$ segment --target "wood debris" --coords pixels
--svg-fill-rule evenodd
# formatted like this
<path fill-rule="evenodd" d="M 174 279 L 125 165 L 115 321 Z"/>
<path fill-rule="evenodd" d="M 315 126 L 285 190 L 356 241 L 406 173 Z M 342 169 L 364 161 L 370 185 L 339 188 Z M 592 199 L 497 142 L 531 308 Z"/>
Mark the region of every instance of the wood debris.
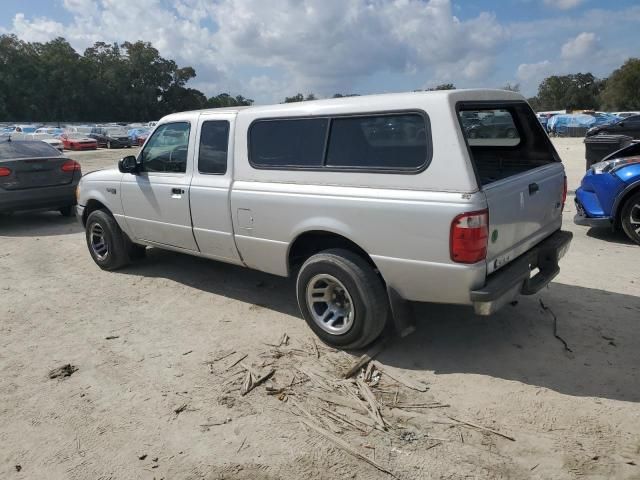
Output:
<path fill-rule="evenodd" d="M 323 436 L 332 442 L 338 447 L 357 458 L 371 465 L 380 471 L 389 475 L 393 478 L 399 478 L 389 470 L 385 468 L 374 460 L 371 459 L 359 452 L 345 441 L 323 428 L 312 420 L 302 418 L 301 422 L 305 425 Z"/>
<path fill-rule="evenodd" d="M 380 410 L 380 406 L 375 397 L 373 393 L 365 382 L 358 378 L 356 381 L 361 396 L 365 399 L 369 406 L 369 412 L 372 417 L 383 430 L 386 430 L 386 426 L 381 414 Z"/>
<path fill-rule="evenodd" d="M 350 378 L 371 361 L 385 348 L 387 344 L 387 340 L 383 338 L 374 344 L 367 352 L 357 359 L 354 363 L 344 375 L 344 378 Z"/>
<path fill-rule="evenodd" d="M 414 381 L 396 372 L 391 372 L 388 368 L 384 368 L 379 362 L 373 360 L 374 367 L 384 374 L 385 374 L 397 382 L 413 390 L 421 392 L 426 392 L 429 387 L 419 382 Z"/>
<path fill-rule="evenodd" d="M 247 372 L 240 392 L 243 397 L 256 387 L 263 383 L 267 380 L 275 373 L 275 369 L 270 369 L 266 374 L 260 375 L 244 364 L 240 364 Z"/>
<path fill-rule="evenodd" d="M 488 432 L 515 442 L 516 440 L 515 438 L 497 431 L 490 428 L 479 425 L 468 421 L 462 420 L 456 418 L 451 416 L 446 416 L 450 419 L 461 424 L 474 428 L 479 430 Z"/>
<path fill-rule="evenodd" d="M 77 367 L 70 364 L 66 364 L 62 366 L 49 371 L 48 376 L 50 379 L 61 378 L 65 378 L 70 376 L 79 369 Z"/>

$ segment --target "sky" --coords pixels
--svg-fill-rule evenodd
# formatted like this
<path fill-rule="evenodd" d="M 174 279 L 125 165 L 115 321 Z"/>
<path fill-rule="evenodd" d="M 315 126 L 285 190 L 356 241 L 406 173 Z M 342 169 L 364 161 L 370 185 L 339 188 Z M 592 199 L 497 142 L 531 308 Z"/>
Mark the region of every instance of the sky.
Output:
<path fill-rule="evenodd" d="M 256 103 L 278 102 L 298 92 L 324 97 L 339 93 L 362 94 L 407 91 L 432 87 L 442 83 L 453 83 L 459 88 L 485 87 L 495 88 L 518 83 L 524 96 L 535 95 L 539 82 L 548 75 L 591 71 L 595 75 L 604 78 L 631 56 L 640 57 L 640 0 L 201 0 L 0 0 L 0 34 L 13 33 L 23 40 L 43 42 L 62 35 L 80 52 L 97 41 L 118 42 L 142 40 L 151 42 L 164 57 L 174 59 L 181 66 L 194 66 L 198 76 L 188 84 L 210 96 L 224 92 L 256 99 Z"/>

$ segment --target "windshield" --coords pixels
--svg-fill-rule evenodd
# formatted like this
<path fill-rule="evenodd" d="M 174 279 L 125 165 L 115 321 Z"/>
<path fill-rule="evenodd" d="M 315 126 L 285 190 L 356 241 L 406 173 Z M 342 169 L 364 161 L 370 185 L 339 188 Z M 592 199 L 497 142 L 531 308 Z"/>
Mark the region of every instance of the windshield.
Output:
<path fill-rule="evenodd" d="M 78 133 L 72 132 L 74 133 L 69 133 L 67 134 L 67 138 L 72 139 L 85 139 L 88 137 L 84 134 L 82 133 Z"/>
<path fill-rule="evenodd" d="M 121 128 L 110 128 L 106 129 L 106 134 L 109 136 L 126 136 L 128 135 L 126 130 Z"/>

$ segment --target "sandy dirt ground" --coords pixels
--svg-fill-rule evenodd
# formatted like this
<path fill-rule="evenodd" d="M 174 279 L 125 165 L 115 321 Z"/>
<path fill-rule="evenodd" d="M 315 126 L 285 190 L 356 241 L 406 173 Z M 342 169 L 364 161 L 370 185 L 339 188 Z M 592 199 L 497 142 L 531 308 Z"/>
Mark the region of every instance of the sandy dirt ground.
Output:
<path fill-rule="evenodd" d="M 640 478 L 640 249 L 618 234 L 573 226 L 573 205 L 570 196 L 563 227 L 575 233 L 572 248 L 562 263 L 562 273 L 539 295 L 524 298 L 490 318 L 476 317 L 466 308 L 416 304 L 418 331 L 404 339 L 393 339 L 382 352 L 369 381 L 373 407 L 355 393 L 358 386 L 342 377 L 359 352 L 338 352 L 317 343 L 297 311 L 292 281 L 232 266 L 155 249 L 127 269 L 112 274 L 98 270 L 88 254 L 80 224 L 55 213 L 31 213 L 0 217 L 0 478 L 57 479 L 376 479 L 475 478 L 508 479 Z M 571 191 L 577 187 L 584 168 L 584 146 L 579 139 L 554 139 L 568 170 Z M 72 154 L 86 171 L 113 166 L 123 151 Z M 70 377 L 50 379 L 49 371 L 68 363 L 78 368 Z M 243 389 L 269 373 L 270 377 L 243 396 Z M 557 329 L 570 351 L 553 334 L 553 315 L 557 316 Z"/>

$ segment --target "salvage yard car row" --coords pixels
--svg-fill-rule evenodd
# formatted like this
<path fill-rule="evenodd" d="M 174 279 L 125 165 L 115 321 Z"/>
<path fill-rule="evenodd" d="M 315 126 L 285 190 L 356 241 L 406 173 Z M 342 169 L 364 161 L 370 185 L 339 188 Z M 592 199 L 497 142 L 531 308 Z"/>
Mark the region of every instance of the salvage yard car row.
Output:
<path fill-rule="evenodd" d="M 10 138 L 14 140 L 41 140 L 60 150 L 94 150 L 98 148 L 128 148 L 142 145 L 154 127 L 150 126 L 156 122 L 149 122 L 149 124 L 141 124 L 119 125 L 120 124 L 67 126 L 63 128 L 57 127 L 40 127 L 36 125 L 8 125 L 0 128 L 0 138 Z"/>

